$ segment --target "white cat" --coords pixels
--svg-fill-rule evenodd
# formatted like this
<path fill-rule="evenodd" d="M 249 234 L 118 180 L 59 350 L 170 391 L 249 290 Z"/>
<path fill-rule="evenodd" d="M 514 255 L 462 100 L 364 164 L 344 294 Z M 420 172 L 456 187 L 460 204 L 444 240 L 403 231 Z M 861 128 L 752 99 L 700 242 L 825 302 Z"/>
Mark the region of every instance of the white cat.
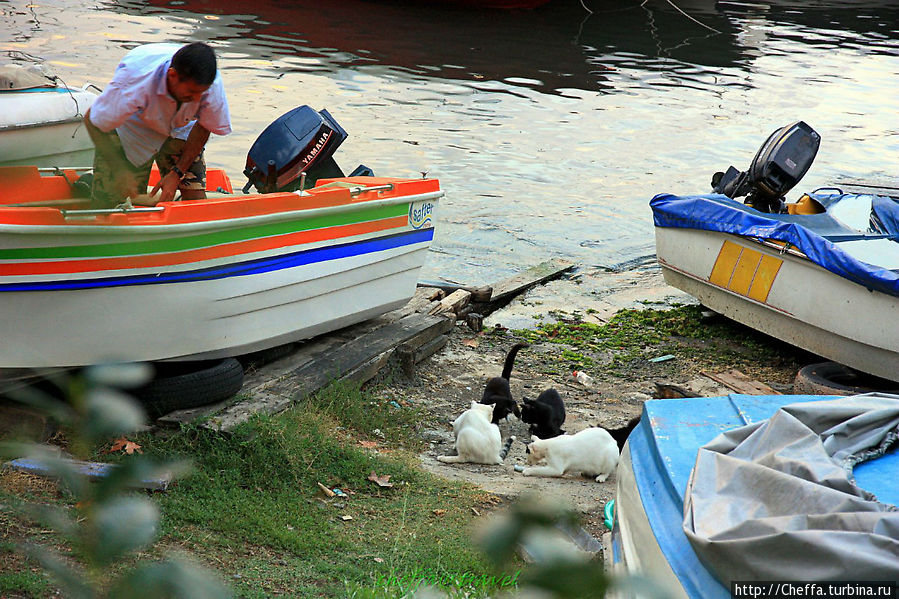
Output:
<path fill-rule="evenodd" d="M 619 455 L 619 448 L 614 438 L 603 428 L 589 428 L 572 435 L 564 435 L 542 440 L 535 436 L 526 449 L 528 466 L 521 471 L 526 476 L 537 476 L 560 477 L 567 473 L 579 472 L 595 478 L 596 482 L 604 482 L 617 466 Z"/>
<path fill-rule="evenodd" d="M 498 425 L 491 423 L 494 409 L 494 405 L 482 404 L 472 400 L 471 408 L 462 413 L 453 423 L 453 428 L 457 455 L 450 455 L 438 456 L 439 461 L 447 463 L 457 463 L 466 462 L 486 464 L 501 464 L 516 437 L 511 436 L 503 446 Z"/>

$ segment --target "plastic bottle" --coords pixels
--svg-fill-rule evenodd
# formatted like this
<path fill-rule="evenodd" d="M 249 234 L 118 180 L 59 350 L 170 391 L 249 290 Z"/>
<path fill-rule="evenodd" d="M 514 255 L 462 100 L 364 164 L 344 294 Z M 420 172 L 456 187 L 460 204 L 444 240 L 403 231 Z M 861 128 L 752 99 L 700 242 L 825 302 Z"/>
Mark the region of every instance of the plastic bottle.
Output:
<path fill-rule="evenodd" d="M 572 375 L 576 380 L 582 384 L 587 387 L 591 386 L 593 382 L 593 378 L 589 375 L 582 371 L 573 371 Z"/>

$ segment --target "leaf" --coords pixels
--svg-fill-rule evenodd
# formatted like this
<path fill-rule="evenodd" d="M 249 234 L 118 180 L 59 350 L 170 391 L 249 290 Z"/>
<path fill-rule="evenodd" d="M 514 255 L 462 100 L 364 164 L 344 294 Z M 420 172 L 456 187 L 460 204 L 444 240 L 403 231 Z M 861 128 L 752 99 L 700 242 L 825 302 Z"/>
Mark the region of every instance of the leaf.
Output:
<path fill-rule="evenodd" d="M 161 597 L 189 597 L 193 599 L 224 599 L 233 597 L 233 594 L 215 572 L 205 569 L 201 565 L 181 560 L 170 560 L 162 562 L 143 563 L 114 582 L 107 596 L 111 599 L 157 599 Z"/>
<path fill-rule="evenodd" d="M 373 470 L 367 478 L 368 480 L 376 483 L 380 487 L 392 487 L 394 483 L 390 483 L 389 480 L 392 477 L 389 475 L 377 475 Z"/>
<path fill-rule="evenodd" d="M 112 446 L 105 453 L 112 453 L 122 451 L 130 455 L 137 451 L 137 453 L 142 453 L 141 445 L 138 444 L 129 440 L 124 437 L 119 437 L 113 441 Z"/>
<path fill-rule="evenodd" d="M 146 422 L 146 415 L 142 406 L 135 399 L 120 392 L 110 389 L 101 388 L 88 391 L 85 401 L 86 412 L 84 421 L 86 426 L 85 434 L 90 438 L 97 439 L 106 438 L 133 432 Z"/>
<path fill-rule="evenodd" d="M 95 505 L 95 513 L 91 523 L 93 547 L 93 559 L 101 563 L 107 563 L 121 558 L 127 553 L 144 548 L 152 543 L 158 531 L 159 511 L 155 503 L 140 497 L 127 496 L 114 498 L 100 505 Z"/>
<path fill-rule="evenodd" d="M 377 441 L 360 440 L 359 443 L 360 446 L 367 449 L 373 449 L 379 446 Z"/>
<path fill-rule="evenodd" d="M 462 340 L 462 344 L 463 344 L 470 347 L 475 348 L 479 347 L 479 343 L 477 339 L 473 338 L 471 339 L 464 339 Z"/>

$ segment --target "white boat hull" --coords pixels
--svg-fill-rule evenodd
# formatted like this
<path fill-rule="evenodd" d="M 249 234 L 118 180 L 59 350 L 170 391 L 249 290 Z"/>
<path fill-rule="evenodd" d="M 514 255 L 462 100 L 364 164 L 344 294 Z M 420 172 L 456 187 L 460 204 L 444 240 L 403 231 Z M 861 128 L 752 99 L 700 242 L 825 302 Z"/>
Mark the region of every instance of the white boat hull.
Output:
<path fill-rule="evenodd" d="M 404 305 L 414 292 L 427 248 L 425 244 L 384 255 L 348 258 L 319 265 L 303 266 L 285 271 L 247 276 L 236 282 L 234 278 L 173 285 L 119 287 L 108 289 L 13 293 L 0 304 L 0 319 L 7 323 L 0 355 L 0 363 L 10 367 L 67 366 L 123 361 L 194 360 L 242 354 L 311 337 L 374 317 Z M 55 343 L 36 345 L 33 339 L 52 339 Z M 23 315 L 25 309 L 35 317 Z"/>
<path fill-rule="evenodd" d="M 93 162 L 94 146 L 82 122 L 84 113 L 97 96 L 91 91 L 48 88 L 47 90 L 33 90 L 0 93 L 0 166 L 31 165 L 42 167 L 89 167 Z"/>
<path fill-rule="evenodd" d="M 864 372 L 891 380 L 899 380 L 899 298 L 863 286 L 836 275 L 802 257 L 767 246 L 748 238 L 705 230 L 667 227 L 656 227 L 656 249 L 666 282 L 697 298 L 705 306 L 743 324 L 814 353 Z"/>

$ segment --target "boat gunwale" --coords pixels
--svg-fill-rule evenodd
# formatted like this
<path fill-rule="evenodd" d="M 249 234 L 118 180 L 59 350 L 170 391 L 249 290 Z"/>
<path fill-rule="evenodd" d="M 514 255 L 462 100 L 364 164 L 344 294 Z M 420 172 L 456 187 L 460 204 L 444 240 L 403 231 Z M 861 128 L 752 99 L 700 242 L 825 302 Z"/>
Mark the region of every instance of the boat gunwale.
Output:
<path fill-rule="evenodd" d="M 5 125 L 0 125 L 0 133 L 17 131 L 45 127 L 51 127 L 63 125 L 78 124 L 83 123 L 83 115 L 77 114 L 61 120 L 36 122 L 34 123 L 20 123 Z"/>
<path fill-rule="evenodd" d="M 148 220 L 133 223 L 73 224 L 68 222 L 59 224 L 17 224 L 1 222 L 5 209 L 0 206 L 0 234 L 20 235 L 45 234 L 96 234 L 133 235 L 138 229 L 142 234 L 163 235 L 172 233 L 199 232 L 281 222 L 318 217 L 430 200 L 438 200 L 445 196 L 445 191 L 439 190 L 376 199 L 348 201 L 337 205 L 304 208 L 230 218 L 174 223 L 155 222 Z M 64 218 L 68 214 L 77 219 L 77 212 L 48 208 L 48 214 L 61 214 Z M 166 206 L 160 211 L 135 213 L 141 218 L 145 215 L 164 215 Z M 231 198 L 220 198 L 227 201 L 242 197 L 253 198 L 265 197 L 262 193 Z M 108 216 L 129 215 L 128 211 L 124 209 Z M 191 200 L 190 202 L 204 202 L 208 200 Z M 88 218 L 96 218 L 96 215 L 84 215 Z M 24 208 L 10 208 L 7 210 L 21 210 Z M 202 210 L 203 206 L 196 206 L 196 210 Z M 288 192 L 301 197 L 297 192 Z M 213 202 L 221 199 L 215 198 Z"/>
<path fill-rule="evenodd" d="M 75 104 L 73 114 L 58 119 L 25 123 L 19 122 L 10 122 L 0 123 L 0 133 L 44 127 L 50 127 L 82 123 L 84 116 L 81 104 L 82 100 L 92 104 L 99 94 L 88 90 L 93 84 L 88 83 L 80 88 L 76 88 L 52 86 L 43 86 L 34 88 L 20 89 L 0 90 L 0 97 L 18 94 L 31 96 L 35 94 L 59 94 L 68 96 Z M 34 97 L 26 99 L 34 101 Z M 88 96 L 92 99 L 87 100 Z"/>

